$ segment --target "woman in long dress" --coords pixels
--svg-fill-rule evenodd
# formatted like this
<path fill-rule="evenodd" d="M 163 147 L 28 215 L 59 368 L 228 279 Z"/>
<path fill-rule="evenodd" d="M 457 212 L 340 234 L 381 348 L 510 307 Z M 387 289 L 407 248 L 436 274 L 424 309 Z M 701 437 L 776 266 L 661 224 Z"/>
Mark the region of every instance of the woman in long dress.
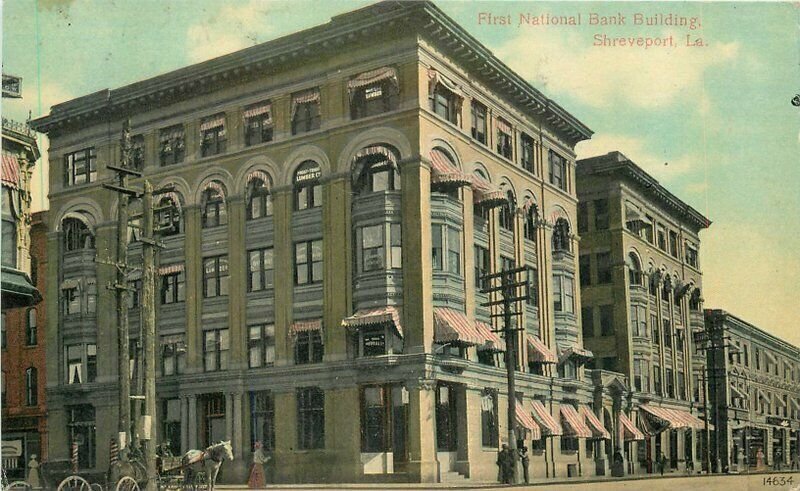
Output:
<path fill-rule="evenodd" d="M 248 481 L 248 487 L 252 489 L 260 489 L 266 486 L 263 464 L 267 463 L 271 458 L 264 452 L 262 443 L 258 441 L 254 444 L 253 461 Z"/>

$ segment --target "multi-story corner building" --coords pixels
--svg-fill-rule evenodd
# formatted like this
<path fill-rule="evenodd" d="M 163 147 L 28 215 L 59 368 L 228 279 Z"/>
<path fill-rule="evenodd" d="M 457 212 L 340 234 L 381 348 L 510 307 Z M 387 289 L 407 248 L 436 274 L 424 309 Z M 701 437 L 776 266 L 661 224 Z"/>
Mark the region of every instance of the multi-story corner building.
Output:
<path fill-rule="evenodd" d="M 708 346 L 706 350 L 709 370 L 709 400 L 710 414 L 716 430 L 712 435 L 712 459 L 720 463 L 723 469 L 743 471 L 749 468 L 789 466 L 800 453 L 800 392 L 798 385 L 800 378 L 800 349 L 723 310 L 706 309 L 705 317 Z"/>
<path fill-rule="evenodd" d="M 656 457 L 663 453 L 673 469 L 684 469 L 686 462 L 700 470 L 704 424 L 697 416 L 701 415 L 703 388 L 704 352 L 695 350 L 692 333 L 703 330 L 702 297 L 702 279 L 699 261 L 699 232 L 711 224 L 706 218 L 667 190 L 653 178 L 619 152 L 612 153 L 579 161 L 577 166 L 578 206 L 578 232 L 581 237 L 581 250 L 579 254 L 583 337 L 585 346 L 595 354 L 594 367 L 624 373 L 632 382 L 629 404 L 645 437 L 645 441 L 628 444 L 625 449 L 630 471 L 652 472 Z"/>
<path fill-rule="evenodd" d="M 40 257 L 31 248 L 33 218 L 31 208 L 31 175 L 40 155 L 35 134 L 28 125 L 2 117 L 2 168 L 0 174 L 2 182 L 2 240 L 0 284 L 2 292 L 2 318 L 0 322 L 2 350 L 2 380 L 3 458 L 2 466 L 9 476 L 24 479 L 27 460 L 32 453 L 41 456 L 40 450 L 45 426 L 43 393 L 44 387 L 43 350 L 37 328 L 44 320 L 35 306 L 41 299 L 36 283 L 40 270 L 37 261 Z M 21 79 L 3 73 L 3 97 L 21 98 Z"/>
<path fill-rule="evenodd" d="M 50 136 L 50 215 L 48 295 L 60 301 L 48 303 L 48 388 L 51 457 L 65 458 L 72 442 L 78 442 L 81 469 L 106 469 L 109 441 L 117 435 L 117 366 L 114 297 L 102 293 L 115 276 L 115 196 L 100 185 L 113 176 L 106 166 L 120 161 L 119 135 L 124 119 L 132 119 L 135 166 L 158 187 L 172 186 L 160 200 L 163 249 L 159 253 L 158 306 L 158 438 L 179 452 L 231 438 L 237 460 L 223 468 L 223 480 L 243 482 L 253 444 L 259 440 L 274 457 L 266 472 L 276 482 L 387 480 L 429 482 L 466 477 L 479 480 L 496 480 L 496 451 L 507 433 L 505 374 L 496 311 L 481 305 L 491 299 L 481 292 L 482 276 L 513 265 L 528 265 L 532 294 L 520 311 L 517 418 L 535 476 L 589 475 L 606 470 L 606 446 L 596 443 L 616 433 L 627 388 L 626 378 L 598 371 L 594 377 L 607 385 L 596 391 L 583 365 L 592 355 L 583 348 L 578 312 L 575 161 L 574 145 L 592 134 L 586 126 L 517 75 L 430 2 L 386 2 L 336 17 L 324 25 L 121 88 L 103 91 L 57 105 L 34 125 Z M 132 346 L 138 337 L 139 295 L 131 296 Z M 129 258 L 140 254 L 134 230 Z M 142 282 L 133 273 L 129 283 L 138 293 Z M 604 400 L 616 413 L 599 412 Z"/>
<path fill-rule="evenodd" d="M 3 309 L 2 340 L 2 373 L 3 468 L 10 479 L 25 479 L 28 470 L 27 465 L 34 454 L 39 461 L 47 457 L 47 410 L 45 396 L 45 342 L 44 327 L 46 323 L 43 299 L 39 304 L 23 305 Z M 46 238 L 46 212 L 32 213 L 32 222 L 30 226 L 30 260 L 32 265 L 31 280 L 38 293 L 44 290 L 47 271 Z"/>

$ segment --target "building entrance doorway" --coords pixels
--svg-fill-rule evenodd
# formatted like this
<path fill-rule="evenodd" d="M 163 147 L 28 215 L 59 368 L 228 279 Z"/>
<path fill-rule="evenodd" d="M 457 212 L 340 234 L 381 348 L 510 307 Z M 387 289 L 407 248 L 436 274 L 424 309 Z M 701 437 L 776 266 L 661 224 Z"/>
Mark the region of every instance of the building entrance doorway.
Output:
<path fill-rule="evenodd" d="M 436 433 L 437 457 L 442 472 L 454 471 L 457 459 L 457 450 L 458 446 L 457 429 L 458 417 L 457 413 L 456 386 L 452 384 L 439 383 L 436 389 Z"/>

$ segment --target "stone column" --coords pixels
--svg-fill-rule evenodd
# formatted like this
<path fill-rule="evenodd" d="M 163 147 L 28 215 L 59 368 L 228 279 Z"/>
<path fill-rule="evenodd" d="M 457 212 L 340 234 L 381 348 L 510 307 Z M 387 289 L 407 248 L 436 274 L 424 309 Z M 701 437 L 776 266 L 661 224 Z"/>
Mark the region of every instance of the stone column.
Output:
<path fill-rule="evenodd" d="M 246 318 L 245 314 L 247 290 L 246 286 L 247 276 L 247 257 L 245 243 L 245 205 L 243 195 L 229 197 L 228 204 L 228 245 L 229 273 L 228 322 L 230 342 L 229 370 L 244 369 L 248 368 L 247 351 L 246 346 L 248 333 L 245 326 Z"/>
<path fill-rule="evenodd" d="M 198 204 L 184 207 L 185 248 L 187 252 L 185 261 L 186 297 L 186 373 L 199 373 L 203 371 L 202 360 L 203 349 L 200 328 L 200 319 L 202 311 L 202 257 L 201 253 L 202 243 L 201 216 Z"/>
<path fill-rule="evenodd" d="M 251 455 L 243 441 L 242 421 L 243 423 L 242 404 L 243 393 L 237 391 L 228 395 L 231 405 L 232 412 L 226 414 L 232 423 L 230 438 L 234 456 L 234 460 L 231 464 L 232 472 L 228 474 L 228 482 L 242 483 L 247 480 L 247 472 L 249 465 Z"/>
<path fill-rule="evenodd" d="M 296 472 L 292 467 L 295 462 L 295 449 L 297 442 L 296 395 L 293 390 L 282 392 L 274 392 L 274 409 L 276 415 L 280 415 L 281 423 L 275 425 L 275 447 L 274 456 L 275 482 L 281 483 L 294 482 Z"/>
<path fill-rule="evenodd" d="M 188 447 L 195 450 L 198 446 L 198 432 L 199 426 L 197 406 L 197 395 L 190 395 L 188 398 Z"/>
<path fill-rule="evenodd" d="M 325 342 L 325 352 L 324 357 L 326 361 L 338 361 L 347 359 L 347 331 L 340 327 L 341 320 L 349 315 L 352 303 L 352 252 L 350 176 L 346 174 L 333 179 L 324 186 L 323 209 L 323 222 L 324 226 L 323 245 L 323 302 L 324 308 L 323 319 Z"/>
<path fill-rule="evenodd" d="M 440 475 L 439 464 L 436 457 L 435 397 L 435 380 L 415 380 L 409 382 L 408 435 L 408 450 L 409 456 L 408 469 L 409 479 L 414 482 L 427 483 L 438 482 Z"/>
<path fill-rule="evenodd" d="M 291 218 L 292 212 L 293 195 L 291 189 L 282 189 L 275 192 L 273 196 L 274 241 L 274 255 L 275 277 L 274 301 L 276 366 L 284 366 L 289 364 L 292 358 L 293 348 L 289 335 L 289 330 L 292 320 L 293 286 L 293 260 Z"/>
<path fill-rule="evenodd" d="M 180 400 L 181 402 L 181 438 L 180 449 L 181 453 L 185 453 L 190 449 L 189 438 L 189 433 L 193 427 L 190 427 L 189 414 L 189 396 L 181 396 Z"/>
<path fill-rule="evenodd" d="M 226 111 L 226 123 L 227 143 L 228 151 L 235 151 L 244 147 L 244 130 L 243 111 L 241 107 L 237 107 L 237 108 Z"/>

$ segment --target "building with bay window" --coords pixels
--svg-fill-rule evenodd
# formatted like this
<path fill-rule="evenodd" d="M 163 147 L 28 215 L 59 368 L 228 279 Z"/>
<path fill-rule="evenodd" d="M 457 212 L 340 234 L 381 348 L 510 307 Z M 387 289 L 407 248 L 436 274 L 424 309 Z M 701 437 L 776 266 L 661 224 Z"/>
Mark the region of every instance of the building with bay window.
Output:
<path fill-rule="evenodd" d="M 231 438 L 237 460 L 222 468 L 222 481 L 243 482 L 253 444 L 259 440 L 273 457 L 267 469 L 271 482 L 313 482 L 495 480 L 498 446 L 508 438 L 507 400 L 517 397 L 519 440 L 530 447 L 533 476 L 584 476 L 607 472 L 611 438 L 629 427 L 623 405 L 629 386 L 626 376 L 584 368 L 593 355 L 583 347 L 581 331 L 574 145 L 592 135 L 585 125 L 514 73 L 431 2 L 386 2 L 335 17 L 325 25 L 130 85 L 55 105 L 35 126 L 50 135 L 51 187 L 48 294 L 61 300 L 48 305 L 48 343 L 55 348 L 48 362 L 52 456 L 64 458 L 72 439 L 91 425 L 92 445 L 81 446 L 81 466 L 103 470 L 107 464 L 105 446 L 116 434 L 117 361 L 112 296 L 96 293 L 114 277 L 115 269 L 98 260 L 114 249 L 116 196 L 100 187 L 120 155 L 118 127 L 130 116 L 134 134 L 142 134 L 143 175 L 158 187 L 171 187 L 159 200 L 163 247 L 158 254 L 158 438 L 181 452 Z M 484 306 L 496 295 L 481 293 L 485 275 L 524 264 L 531 291 L 513 321 L 518 329 L 517 394 L 507 394 L 498 309 Z M 131 302 L 131 355 L 138 360 L 140 303 Z M 141 242 L 129 244 L 131 262 L 140 256 Z M 142 284 L 135 271 L 129 278 L 134 291 Z"/>
<path fill-rule="evenodd" d="M 577 166 L 578 206 L 578 232 L 581 237 L 581 249 L 579 254 L 582 328 L 584 345 L 596 355 L 590 363 L 597 369 L 621 372 L 631 381 L 632 398 L 628 403 L 633 422 L 645 439 L 625 441 L 624 452 L 629 472 L 655 472 L 656 457 L 663 453 L 671 469 L 683 471 L 688 464 L 700 471 L 704 447 L 704 418 L 703 412 L 705 352 L 696 347 L 695 334 L 703 332 L 702 275 L 698 261 L 699 233 L 710 225 L 708 219 L 671 193 L 637 165 L 618 151 L 580 161 Z"/>

